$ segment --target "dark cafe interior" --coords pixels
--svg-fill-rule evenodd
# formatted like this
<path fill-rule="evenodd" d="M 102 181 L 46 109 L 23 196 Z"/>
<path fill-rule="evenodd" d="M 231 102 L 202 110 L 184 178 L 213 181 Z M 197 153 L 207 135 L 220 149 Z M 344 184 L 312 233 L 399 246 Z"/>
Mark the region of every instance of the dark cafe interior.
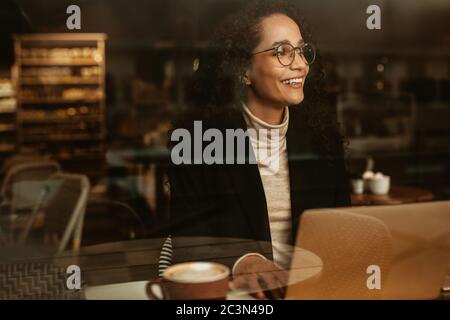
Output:
<path fill-rule="evenodd" d="M 0 299 L 97 300 L 249 300 L 450 300 L 450 2 L 446 0 L 422 1 L 244 0 L 111 0 L 69 1 L 2 0 L 0 9 Z"/>

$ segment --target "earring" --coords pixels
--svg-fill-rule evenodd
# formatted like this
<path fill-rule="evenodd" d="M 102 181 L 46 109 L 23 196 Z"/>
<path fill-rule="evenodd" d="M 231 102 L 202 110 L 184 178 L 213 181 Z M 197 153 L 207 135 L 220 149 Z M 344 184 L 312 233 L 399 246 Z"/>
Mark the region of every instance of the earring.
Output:
<path fill-rule="evenodd" d="M 251 83 L 247 76 L 243 75 L 245 76 L 241 77 L 241 81 L 243 84 L 248 86 L 252 84 Z"/>

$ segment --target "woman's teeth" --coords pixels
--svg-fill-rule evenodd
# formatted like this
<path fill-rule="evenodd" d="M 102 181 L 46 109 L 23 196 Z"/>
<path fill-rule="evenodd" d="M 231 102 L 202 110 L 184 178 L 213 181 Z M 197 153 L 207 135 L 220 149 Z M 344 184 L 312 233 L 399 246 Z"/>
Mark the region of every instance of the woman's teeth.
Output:
<path fill-rule="evenodd" d="M 301 83 L 303 82 L 303 78 L 293 78 L 291 79 L 283 80 L 282 83 L 285 84 L 289 85 Z"/>

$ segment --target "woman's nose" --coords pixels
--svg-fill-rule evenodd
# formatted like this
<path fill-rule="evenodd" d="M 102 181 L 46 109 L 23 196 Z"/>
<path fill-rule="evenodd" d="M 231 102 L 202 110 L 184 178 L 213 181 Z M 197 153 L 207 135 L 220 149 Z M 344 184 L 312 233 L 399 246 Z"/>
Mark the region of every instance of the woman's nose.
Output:
<path fill-rule="evenodd" d="M 303 69 L 308 67 L 308 65 L 305 60 L 305 59 L 302 54 L 302 53 L 297 50 L 295 50 L 294 53 L 294 59 L 290 67 L 292 69 Z"/>

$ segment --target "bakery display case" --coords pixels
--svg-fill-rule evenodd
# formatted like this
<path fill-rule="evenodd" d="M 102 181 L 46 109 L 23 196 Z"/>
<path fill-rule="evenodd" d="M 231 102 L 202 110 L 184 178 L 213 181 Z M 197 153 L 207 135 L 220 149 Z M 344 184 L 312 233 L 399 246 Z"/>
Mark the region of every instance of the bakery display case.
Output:
<path fill-rule="evenodd" d="M 3 160 L 10 155 L 16 151 L 16 100 L 13 84 L 10 78 L 4 78 L 0 80 L 0 159 Z"/>
<path fill-rule="evenodd" d="M 14 36 L 15 53 L 14 80 L 17 91 L 17 139 L 19 152 L 33 151 L 45 154 L 50 154 L 68 170 L 72 169 L 90 175 L 100 175 L 106 147 L 105 84 L 105 34 L 83 33 L 67 33 L 63 34 L 27 34 Z"/>

